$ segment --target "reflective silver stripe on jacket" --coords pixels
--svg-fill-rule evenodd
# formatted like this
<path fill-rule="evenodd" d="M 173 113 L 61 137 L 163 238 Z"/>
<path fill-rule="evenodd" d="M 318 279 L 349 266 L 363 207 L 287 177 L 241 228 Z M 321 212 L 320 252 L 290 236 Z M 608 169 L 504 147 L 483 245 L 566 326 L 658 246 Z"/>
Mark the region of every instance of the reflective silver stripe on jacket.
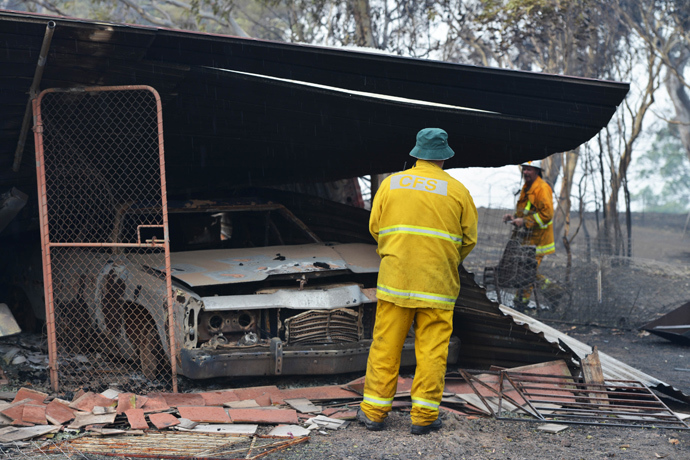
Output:
<path fill-rule="evenodd" d="M 550 225 L 552 225 L 552 221 L 547 222 L 549 223 L 544 223 L 538 213 L 533 214 L 535 221 L 541 229 L 545 229 L 546 228 Z M 528 201 L 526 206 L 523 211 L 528 211 L 532 208 L 532 203 Z"/>
<path fill-rule="evenodd" d="M 462 236 L 427 227 L 404 225 L 395 225 L 379 229 L 379 237 L 399 233 L 420 235 L 443 239 L 450 241 L 456 244 L 461 244 L 463 240 Z"/>

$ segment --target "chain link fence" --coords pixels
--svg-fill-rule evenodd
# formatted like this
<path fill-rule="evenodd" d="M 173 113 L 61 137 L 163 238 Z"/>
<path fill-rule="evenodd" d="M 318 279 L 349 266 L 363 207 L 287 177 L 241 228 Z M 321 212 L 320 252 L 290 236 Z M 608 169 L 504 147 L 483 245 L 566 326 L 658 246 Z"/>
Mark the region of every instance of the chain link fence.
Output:
<path fill-rule="evenodd" d="M 520 261 L 529 261 L 529 248 L 516 249 L 515 241 L 511 241 L 513 226 L 502 222 L 502 216 L 512 210 L 479 208 L 479 243 L 464 263 L 465 267 L 475 274 L 477 281 L 486 287 L 488 296 L 510 307 L 518 306 L 515 299 L 521 289 L 533 289 L 526 311 L 541 318 L 583 324 L 594 324 L 619 328 L 639 327 L 675 309 L 690 300 L 690 267 L 683 260 L 682 248 L 689 245 L 683 239 L 681 218 L 674 229 L 665 233 L 658 230 L 660 220 L 648 220 L 645 227 L 633 225 L 633 257 L 611 255 L 610 248 L 615 247 L 604 239 L 594 237 L 597 233 L 597 222 L 592 218 L 585 222 L 587 233 L 581 228 L 571 243 L 569 264 L 568 253 L 556 236 L 556 253 L 545 256 L 535 275 L 528 263 L 521 265 Z M 651 244 L 650 238 L 666 238 L 666 250 L 657 249 L 657 258 L 635 257 L 635 248 Z M 668 257 L 675 251 L 679 257 Z M 643 234 L 638 242 L 636 234 Z M 648 227 L 655 231 L 643 231 Z"/>
<path fill-rule="evenodd" d="M 86 385 L 119 385 L 122 389 L 136 388 L 139 381 L 165 389 L 176 389 L 174 362 L 169 351 L 175 347 L 169 332 L 174 325 L 170 320 L 172 306 L 167 225 L 161 108 L 158 94 L 150 87 L 102 87 L 74 90 L 45 90 L 34 103 L 35 129 L 44 268 L 51 381 L 54 388 L 74 389 Z"/>

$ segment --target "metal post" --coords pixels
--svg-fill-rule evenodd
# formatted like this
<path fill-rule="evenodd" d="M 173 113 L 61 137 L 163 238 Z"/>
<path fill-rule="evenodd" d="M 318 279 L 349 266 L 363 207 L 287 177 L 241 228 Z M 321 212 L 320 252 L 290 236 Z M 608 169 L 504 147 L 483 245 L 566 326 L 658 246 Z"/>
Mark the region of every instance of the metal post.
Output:
<path fill-rule="evenodd" d="M 32 107 L 32 102 L 37 96 L 42 77 L 45 67 L 47 57 L 56 24 L 54 21 L 49 21 L 46 26 L 46 29 L 31 87 L 30 86 L 29 96 L 21 129 L 12 169 L 14 173 L 19 171 L 29 127 L 31 121 Z"/>

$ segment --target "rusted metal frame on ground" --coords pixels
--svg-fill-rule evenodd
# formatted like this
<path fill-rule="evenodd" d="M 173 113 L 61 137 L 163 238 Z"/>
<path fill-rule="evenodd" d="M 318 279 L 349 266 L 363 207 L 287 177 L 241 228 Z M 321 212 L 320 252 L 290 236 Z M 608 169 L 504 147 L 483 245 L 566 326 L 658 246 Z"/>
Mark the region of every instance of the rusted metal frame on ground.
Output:
<path fill-rule="evenodd" d="M 47 21 L 46 28 L 37 63 L 32 83 L 29 90 L 29 95 L 21 128 L 12 168 L 13 172 L 18 173 L 25 148 L 25 143 L 32 117 L 33 101 L 36 99 L 44 70 L 48 53 L 56 25 L 55 21 Z"/>
<path fill-rule="evenodd" d="M 44 293 L 46 301 L 46 320 L 48 332 L 49 360 L 49 368 L 52 388 L 57 392 L 59 388 L 57 366 L 57 343 L 55 325 L 54 296 L 51 269 L 50 247 L 123 247 L 164 248 L 168 319 L 168 335 L 173 392 L 178 392 L 176 364 L 177 348 L 175 340 L 175 330 L 172 285 L 167 206 L 167 191 L 165 173 L 164 142 L 161 98 L 153 87 L 145 85 L 128 85 L 126 86 L 115 86 L 72 88 L 64 89 L 58 88 L 46 89 L 31 101 L 33 105 L 37 176 L 39 191 L 39 217 L 43 250 Z M 41 114 L 41 101 L 47 93 L 78 93 L 116 91 L 135 91 L 137 90 L 149 91 L 156 100 L 156 112 L 160 183 L 161 209 L 163 221 L 164 239 L 159 245 L 157 241 L 142 244 L 112 243 L 51 243 L 48 228 L 48 214 L 42 119 Z"/>
<path fill-rule="evenodd" d="M 250 445 L 238 448 L 211 453 L 207 451 L 213 449 L 213 444 L 204 452 L 192 452 L 192 448 L 199 445 L 188 439 L 193 436 L 205 441 L 203 448 L 209 446 L 211 440 L 221 442 L 223 440 L 241 442 L 244 437 L 240 437 L 203 433 L 157 433 L 152 436 L 164 438 L 154 440 L 158 448 L 169 449 L 163 441 L 177 436 L 187 443 L 186 447 L 191 447 L 188 453 L 168 454 L 159 452 L 153 453 L 145 453 L 132 448 L 131 451 L 126 451 L 129 444 L 116 438 L 108 439 L 83 435 L 73 440 L 64 441 L 36 449 L 32 452 L 43 454 L 49 454 L 58 452 L 68 454 L 82 454 L 86 453 L 112 457 L 143 458 L 178 460 L 185 460 L 190 458 L 191 453 L 196 460 L 250 460 L 257 459 L 270 454 L 309 441 L 307 436 L 288 438 L 264 435 L 251 436 Z M 133 440 L 142 439 L 140 449 L 150 451 L 150 445 L 142 436 L 124 436 Z M 277 441 L 257 446 L 257 439 L 276 439 Z M 228 458 L 229 454 L 246 452 L 244 457 Z M 269 449 L 252 456 L 252 451 L 257 449 Z M 111 442 L 118 443 L 114 448 Z M 219 448 L 223 446 L 215 444 Z"/>
<path fill-rule="evenodd" d="M 485 388 L 497 395 L 499 398 L 498 408 L 499 414 L 501 411 L 503 397 L 518 408 L 530 415 L 534 415 L 522 407 L 522 405 L 503 393 L 503 383 L 501 378 L 499 377 L 500 390 L 497 390 L 479 379 L 476 378 L 469 373 L 462 369 L 458 370 L 472 389 L 477 397 L 479 397 L 482 402 L 494 417 L 498 418 L 497 414 L 495 414 L 490 404 L 485 399 L 471 381 L 475 381 L 481 384 Z M 494 373 L 488 372 L 486 372 L 492 374 Z"/>
<path fill-rule="evenodd" d="M 511 373 L 507 371 L 502 371 L 502 375 L 510 382 L 513 387 L 530 406 L 541 419 L 532 419 L 497 416 L 496 419 L 520 421 L 542 422 L 548 420 L 541 414 L 539 404 L 563 404 L 569 407 L 547 407 L 552 413 L 547 419 L 555 423 L 589 425 L 603 425 L 611 427 L 628 427 L 643 428 L 651 425 L 656 427 L 673 429 L 690 430 L 690 426 L 683 421 L 664 404 L 649 388 L 639 382 L 624 380 L 606 380 L 604 384 L 589 384 L 576 382 L 574 378 L 561 375 L 547 375 L 520 373 Z M 563 393 L 572 392 L 572 401 L 559 401 L 553 398 L 563 399 L 570 397 L 565 394 L 556 395 L 540 393 L 538 394 L 522 391 L 526 389 L 547 389 L 548 387 L 531 386 L 521 384 L 525 382 L 534 382 L 534 380 L 522 381 L 518 379 L 523 376 L 536 377 L 557 380 L 559 385 L 566 385 L 563 389 Z M 581 399 L 592 400 L 587 395 L 595 392 L 610 394 L 615 394 L 623 389 L 635 391 L 639 395 L 648 396 L 655 401 L 650 400 L 609 398 L 605 400 L 601 398 L 602 404 L 588 403 L 576 400 Z M 636 423 L 611 423 L 612 417 L 636 417 Z M 645 407 L 610 404 L 613 401 L 638 402 Z M 607 392 L 588 388 L 610 387 L 615 389 Z M 530 396 L 540 396 L 552 399 L 531 399 Z M 625 408 L 637 411 L 616 411 L 615 408 Z M 574 390 L 568 387 L 574 386 L 581 388 Z M 631 382 L 636 385 L 619 385 Z M 582 418 L 602 421 L 586 421 Z M 590 406 L 594 406 L 594 410 L 586 409 Z M 607 400 L 609 404 L 603 404 Z"/>

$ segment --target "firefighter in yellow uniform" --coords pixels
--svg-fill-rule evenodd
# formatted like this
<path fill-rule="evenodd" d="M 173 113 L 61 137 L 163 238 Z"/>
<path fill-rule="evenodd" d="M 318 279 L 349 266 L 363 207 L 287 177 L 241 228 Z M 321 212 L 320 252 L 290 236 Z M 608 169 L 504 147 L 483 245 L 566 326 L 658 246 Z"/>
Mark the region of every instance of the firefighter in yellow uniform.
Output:
<path fill-rule="evenodd" d="M 426 128 L 417 133 L 416 144 L 410 155 L 418 159 L 414 167 L 387 177 L 382 183 L 373 201 L 370 222 L 370 231 L 377 242 L 381 262 L 377 285 L 377 309 L 372 343 L 369 354 L 363 399 L 357 418 L 370 430 L 382 430 L 396 391 L 402 349 L 410 327 L 414 325 L 416 368 L 412 389 L 411 433 L 424 434 L 440 428 L 439 408 L 444 388 L 449 342 L 452 331 L 453 309 L 460 290 L 458 267 L 477 242 L 477 210 L 467 189 L 442 169 L 444 161 L 453 156 L 454 152 L 448 145 L 446 132 L 438 128 Z"/>
<path fill-rule="evenodd" d="M 542 171 L 540 161 L 529 161 L 521 165 L 524 182 L 516 207 L 515 215 L 508 214 L 504 215 L 504 221 L 511 222 L 518 228 L 524 227 L 527 231 L 525 237 L 520 243 L 524 245 L 535 245 L 537 265 L 538 268 L 544 256 L 555 252 L 555 248 L 552 221 L 554 212 L 553 210 L 552 189 L 541 177 Z M 516 309 L 524 311 L 531 296 L 531 287 L 518 291 L 513 302 Z M 539 279 L 543 281 L 544 276 L 538 275 Z"/>

